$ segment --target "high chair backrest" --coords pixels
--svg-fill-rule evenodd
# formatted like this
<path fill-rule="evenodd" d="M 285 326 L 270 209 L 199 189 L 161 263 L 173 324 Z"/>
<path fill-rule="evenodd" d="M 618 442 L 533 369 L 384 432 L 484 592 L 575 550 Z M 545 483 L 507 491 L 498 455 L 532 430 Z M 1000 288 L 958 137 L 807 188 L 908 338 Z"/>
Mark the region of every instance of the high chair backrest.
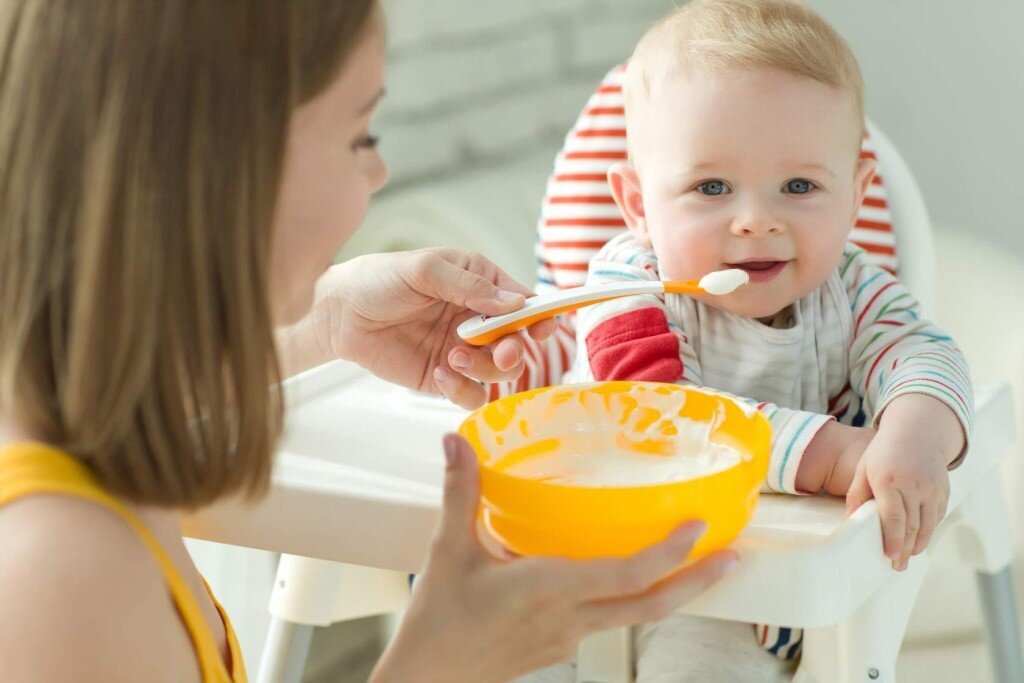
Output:
<path fill-rule="evenodd" d="M 590 260 L 608 240 L 627 229 L 607 182 L 607 170 L 616 162 L 626 160 L 626 138 L 622 84 L 624 63 L 609 71 L 587 102 L 556 157 L 542 205 L 536 247 L 538 274 L 537 292 L 580 286 L 585 282 Z M 907 165 L 887 137 L 870 122 L 860 156 L 877 158 L 879 170 L 863 203 L 850 239 L 866 251 L 873 262 L 900 277 L 919 300 L 926 315 L 935 315 L 936 278 L 930 222 L 921 193 Z M 518 382 L 493 386 L 492 397 L 560 381 L 562 375 L 569 367 L 575 350 L 574 315 L 562 316 L 559 329 L 548 344 L 527 343 L 526 371 Z"/>

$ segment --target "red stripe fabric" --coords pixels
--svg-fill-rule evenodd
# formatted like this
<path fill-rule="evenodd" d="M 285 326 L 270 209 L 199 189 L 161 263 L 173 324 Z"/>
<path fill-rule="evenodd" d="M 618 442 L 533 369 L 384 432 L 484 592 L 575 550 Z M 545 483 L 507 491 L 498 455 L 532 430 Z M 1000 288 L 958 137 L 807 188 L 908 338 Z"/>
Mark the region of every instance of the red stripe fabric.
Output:
<path fill-rule="evenodd" d="M 577 241 L 543 241 L 541 245 L 545 248 L 565 248 L 588 249 L 599 249 L 606 243 L 602 240 L 593 240 L 591 241 L 583 240 Z"/>
<path fill-rule="evenodd" d="M 610 161 L 624 160 L 628 157 L 626 151 L 576 151 L 565 153 L 565 158 L 571 160 L 612 160 Z"/>
<path fill-rule="evenodd" d="M 624 107 L 604 107 L 598 106 L 596 107 L 591 107 L 584 110 L 584 115 L 589 116 L 609 115 L 610 116 L 624 116 L 625 112 Z"/>
<path fill-rule="evenodd" d="M 615 204 L 614 199 L 610 194 L 608 195 L 550 196 L 547 201 L 550 204 Z"/>
<path fill-rule="evenodd" d="M 890 223 L 886 222 L 862 218 L 858 218 L 855 224 L 856 227 L 860 228 L 890 232 L 892 228 Z"/>
<path fill-rule="evenodd" d="M 626 130 L 623 128 L 613 128 L 609 129 L 586 129 L 580 130 L 575 133 L 576 137 L 581 137 L 585 138 L 590 137 L 599 137 L 603 138 L 614 137 L 626 137 Z"/>
<path fill-rule="evenodd" d="M 548 227 L 625 227 L 625 221 L 621 218 L 552 218 L 544 221 L 544 224 Z"/>
<path fill-rule="evenodd" d="M 863 206 L 875 208 L 888 208 L 887 201 L 883 198 L 865 196 L 862 202 Z"/>
<path fill-rule="evenodd" d="M 581 173 L 579 174 L 556 174 L 553 179 L 556 182 L 607 182 L 607 174 L 597 173 Z"/>

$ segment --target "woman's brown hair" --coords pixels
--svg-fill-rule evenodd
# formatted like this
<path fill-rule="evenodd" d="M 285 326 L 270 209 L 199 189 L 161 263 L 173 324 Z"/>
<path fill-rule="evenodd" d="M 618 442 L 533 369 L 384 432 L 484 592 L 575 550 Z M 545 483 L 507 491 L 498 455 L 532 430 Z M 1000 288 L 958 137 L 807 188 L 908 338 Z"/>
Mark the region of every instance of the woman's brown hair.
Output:
<path fill-rule="evenodd" d="M 375 0 L 5 0 L 0 5 L 0 413 L 87 463 L 111 492 L 138 503 L 194 508 L 236 491 L 255 496 L 265 490 L 282 420 L 268 283 L 269 246 L 290 112 L 329 84 L 377 15 Z"/>

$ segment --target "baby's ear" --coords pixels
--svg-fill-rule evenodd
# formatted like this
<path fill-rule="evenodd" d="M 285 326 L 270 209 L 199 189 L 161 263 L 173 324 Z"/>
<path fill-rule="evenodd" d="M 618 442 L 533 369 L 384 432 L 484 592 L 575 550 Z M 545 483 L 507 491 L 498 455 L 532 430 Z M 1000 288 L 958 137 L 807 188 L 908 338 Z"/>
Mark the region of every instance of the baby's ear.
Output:
<path fill-rule="evenodd" d="M 859 212 L 871 183 L 877 171 L 877 163 L 875 159 L 871 158 L 860 158 L 855 173 L 855 198 L 851 220 L 851 228 L 855 223 Z"/>
<path fill-rule="evenodd" d="M 644 210 L 642 193 L 639 176 L 634 168 L 627 163 L 620 162 L 615 164 L 608 170 L 608 180 L 612 195 L 622 214 L 627 225 L 635 238 L 643 244 L 650 245 L 649 233 Z"/>

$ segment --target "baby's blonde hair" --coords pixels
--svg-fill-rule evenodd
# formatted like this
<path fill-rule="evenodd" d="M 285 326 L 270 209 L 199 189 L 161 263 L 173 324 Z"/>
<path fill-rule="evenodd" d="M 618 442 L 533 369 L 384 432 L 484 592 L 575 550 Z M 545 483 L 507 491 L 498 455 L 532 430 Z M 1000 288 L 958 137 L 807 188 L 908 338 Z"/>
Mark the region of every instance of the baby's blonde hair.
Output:
<path fill-rule="evenodd" d="M 858 120 L 863 121 L 863 80 L 856 60 L 849 46 L 832 26 L 811 9 L 794 0 L 695 0 L 660 19 L 640 40 L 627 66 L 624 81 L 624 94 L 627 115 L 650 96 L 652 89 L 664 78 L 680 68 L 712 73 L 724 68 L 773 69 L 812 79 L 849 92 L 853 98 Z"/>

